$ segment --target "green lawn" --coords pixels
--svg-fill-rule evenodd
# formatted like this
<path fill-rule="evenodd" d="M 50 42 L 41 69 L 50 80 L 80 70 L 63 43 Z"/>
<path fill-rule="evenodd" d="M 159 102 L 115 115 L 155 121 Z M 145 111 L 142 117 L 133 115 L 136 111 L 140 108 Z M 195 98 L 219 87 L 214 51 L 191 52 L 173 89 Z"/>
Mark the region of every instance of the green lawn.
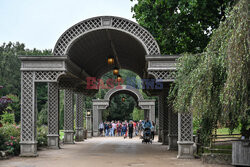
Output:
<path fill-rule="evenodd" d="M 221 129 L 217 129 L 217 134 L 220 135 L 225 134 L 229 134 L 229 128 L 219 128 Z M 240 134 L 240 128 L 238 128 L 234 130 L 233 133 L 234 134 Z"/>

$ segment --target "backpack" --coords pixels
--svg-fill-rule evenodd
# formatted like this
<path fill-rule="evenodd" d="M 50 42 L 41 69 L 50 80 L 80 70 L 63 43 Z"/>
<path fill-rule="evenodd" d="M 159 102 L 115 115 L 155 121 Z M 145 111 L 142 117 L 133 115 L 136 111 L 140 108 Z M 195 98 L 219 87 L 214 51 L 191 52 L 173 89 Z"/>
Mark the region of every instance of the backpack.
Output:
<path fill-rule="evenodd" d="M 123 133 L 124 132 L 127 130 L 126 126 L 123 126 L 122 129 Z"/>

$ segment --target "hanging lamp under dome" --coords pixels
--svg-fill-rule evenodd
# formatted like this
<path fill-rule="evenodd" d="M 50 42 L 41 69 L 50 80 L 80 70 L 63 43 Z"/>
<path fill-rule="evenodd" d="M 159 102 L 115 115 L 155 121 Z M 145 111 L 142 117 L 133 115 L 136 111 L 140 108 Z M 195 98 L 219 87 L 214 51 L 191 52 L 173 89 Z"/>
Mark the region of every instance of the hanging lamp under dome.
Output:
<path fill-rule="evenodd" d="M 116 66 L 113 70 L 113 74 L 116 75 L 120 74 L 119 73 L 119 70 Z"/>
<path fill-rule="evenodd" d="M 122 97 L 122 102 L 125 102 L 125 97 Z"/>
<path fill-rule="evenodd" d="M 122 79 L 121 75 L 118 75 L 117 78 L 117 82 L 121 82 L 122 80 Z"/>
<path fill-rule="evenodd" d="M 109 65 L 113 65 L 114 63 L 114 58 L 110 56 L 109 58 L 108 56 L 108 63 Z"/>

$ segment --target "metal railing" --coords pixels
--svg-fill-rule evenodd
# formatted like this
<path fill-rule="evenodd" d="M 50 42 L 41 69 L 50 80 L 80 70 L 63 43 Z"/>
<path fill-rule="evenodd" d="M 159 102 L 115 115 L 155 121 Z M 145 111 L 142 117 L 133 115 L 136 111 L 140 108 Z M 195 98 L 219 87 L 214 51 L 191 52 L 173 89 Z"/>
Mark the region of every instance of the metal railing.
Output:
<path fill-rule="evenodd" d="M 202 154 L 206 152 L 207 153 L 215 153 L 213 152 L 220 153 L 231 153 L 232 149 L 231 148 L 231 141 L 234 140 L 240 139 L 241 135 L 239 134 L 222 134 L 220 135 L 216 134 L 212 134 L 210 137 L 210 141 L 209 146 L 204 146 L 200 139 L 200 135 L 198 134 L 193 136 L 197 147 L 196 155 L 198 155 Z"/>

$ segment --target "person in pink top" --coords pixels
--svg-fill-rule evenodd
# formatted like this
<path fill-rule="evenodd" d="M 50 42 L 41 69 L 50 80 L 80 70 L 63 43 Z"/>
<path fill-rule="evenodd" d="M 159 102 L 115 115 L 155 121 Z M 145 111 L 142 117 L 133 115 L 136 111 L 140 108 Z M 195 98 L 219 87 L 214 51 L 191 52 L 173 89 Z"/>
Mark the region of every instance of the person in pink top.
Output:
<path fill-rule="evenodd" d="M 126 131 L 124 139 L 125 138 L 126 138 L 128 134 L 128 128 L 127 130 L 128 126 L 128 123 L 126 119 L 125 121 Z"/>
<path fill-rule="evenodd" d="M 117 135 L 120 136 L 121 136 L 121 132 L 122 126 L 120 122 L 121 121 L 118 121 L 117 126 Z"/>

